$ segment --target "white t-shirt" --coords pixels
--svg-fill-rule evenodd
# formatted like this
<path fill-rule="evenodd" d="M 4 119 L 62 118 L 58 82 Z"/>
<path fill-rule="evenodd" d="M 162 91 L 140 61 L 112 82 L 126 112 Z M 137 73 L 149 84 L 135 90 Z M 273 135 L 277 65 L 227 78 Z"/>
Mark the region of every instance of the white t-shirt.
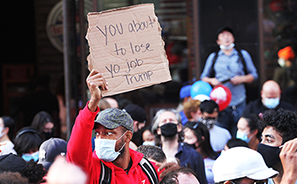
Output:
<path fill-rule="evenodd" d="M 216 125 L 214 125 L 210 130 L 209 128 L 210 138 L 210 142 L 212 147 L 215 152 L 221 152 L 219 151 L 224 150 L 224 146 L 225 146 L 229 139 L 231 139 L 231 135 L 227 129 L 220 127 Z"/>
<path fill-rule="evenodd" d="M 0 145 L 0 156 L 3 155 L 11 153 L 16 154 L 17 154 L 15 150 L 13 149 L 14 145 L 11 141 L 3 141 L 5 142 L 1 142 Z"/>
<path fill-rule="evenodd" d="M 215 160 L 212 159 L 207 157 L 208 158 L 204 158 L 205 170 L 206 177 L 208 184 L 212 184 L 216 183 L 214 181 L 214 176 L 212 171 L 213 165 L 215 161 Z"/>

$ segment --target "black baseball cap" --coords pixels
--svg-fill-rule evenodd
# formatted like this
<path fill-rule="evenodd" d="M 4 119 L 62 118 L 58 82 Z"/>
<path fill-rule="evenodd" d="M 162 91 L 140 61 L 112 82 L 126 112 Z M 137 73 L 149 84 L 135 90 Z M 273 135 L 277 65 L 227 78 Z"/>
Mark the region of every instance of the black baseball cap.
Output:
<path fill-rule="evenodd" d="M 63 156 L 66 155 L 67 146 L 67 142 L 65 140 L 58 138 L 50 138 L 42 143 L 39 149 L 39 159 L 38 163 L 43 165 L 46 170 L 49 170 L 50 167 L 54 161 L 56 157 L 56 156 L 61 155 Z"/>
<path fill-rule="evenodd" d="M 145 110 L 141 107 L 135 104 L 131 104 L 127 105 L 124 109 L 127 113 L 129 113 L 133 120 L 137 121 L 141 123 L 146 123 L 147 119 L 147 115 Z"/>
<path fill-rule="evenodd" d="M 219 34 L 223 32 L 223 31 L 227 31 L 231 33 L 233 36 L 234 38 L 234 34 L 232 28 L 231 28 L 227 26 L 219 28 L 216 35 L 216 39 L 218 40 L 218 38 Z"/>

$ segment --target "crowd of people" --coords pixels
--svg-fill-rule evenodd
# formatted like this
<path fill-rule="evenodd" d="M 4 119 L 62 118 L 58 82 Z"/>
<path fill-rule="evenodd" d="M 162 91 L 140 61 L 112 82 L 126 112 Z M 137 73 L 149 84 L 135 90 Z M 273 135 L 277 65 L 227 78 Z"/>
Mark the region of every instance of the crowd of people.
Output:
<path fill-rule="evenodd" d="M 212 184 L 216 183 L 233 184 L 246 183 L 297 184 L 297 111 L 291 104 L 281 100 L 281 88 L 278 82 L 269 79 L 262 85 L 261 98 L 246 104 L 245 83 L 253 82 L 258 76 L 250 56 L 245 50 L 237 50 L 234 46 L 234 37 L 231 28 L 222 28 L 217 35 L 217 43 L 220 47 L 219 51 L 210 55 L 200 79 L 214 86 L 223 84 L 230 88 L 233 97 L 228 107 L 221 111 L 217 102 L 211 99 L 198 100 L 190 96 L 191 85 L 187 85 L 180 89 L 180 98 L 181 102 L 176 109 L 161 109 L 156 112 L 152 120 L 148 123 L 148 115 L 143 108 L 135 104 L 129 104 L 121 110 L 115 99 L 108 97 L 102 98 L 102 91 L 110 89 L 102 73 L 93 69 L 88 76 L 86 81 L 91 98 L 77 116 L 68 142 L 54 135 L 56 122 L 47 111 L 40 111 L 33 117 L 31 125 L 23 127 L 14 134 L 15 120 L 7 116 L 0 117 L 0 184 L 80 184 L 133 183 L 170 184 L 175 183 Z"/>

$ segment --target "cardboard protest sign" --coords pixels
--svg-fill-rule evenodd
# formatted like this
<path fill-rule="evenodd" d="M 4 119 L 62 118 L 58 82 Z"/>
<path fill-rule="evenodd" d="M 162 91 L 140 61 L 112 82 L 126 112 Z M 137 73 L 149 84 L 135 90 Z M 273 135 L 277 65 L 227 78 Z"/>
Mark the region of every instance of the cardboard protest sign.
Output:
<path fill-rule="evenodd" d="M 95 69 L 102 73 L 109 85 L 109 90 L 103 92 L 103 96 L 107 96 L 129 91 L 171 80 L 169 69 L 169 64 L 164 47 L 164 43 L 161 37 L 161 28 L 154 12 L 154 4 L 142 4 L 133 6 L 88 14 L 88 19 L 89 25 L 86 37 L 90 47 L 90 53 L 88 57 L 89 70 Z"/>

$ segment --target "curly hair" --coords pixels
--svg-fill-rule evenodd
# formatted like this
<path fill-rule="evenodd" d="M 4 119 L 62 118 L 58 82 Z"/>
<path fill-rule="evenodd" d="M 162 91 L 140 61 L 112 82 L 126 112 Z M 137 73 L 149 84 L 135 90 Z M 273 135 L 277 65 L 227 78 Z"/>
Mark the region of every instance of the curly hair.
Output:
<path fill-rule="evenodd" d="M 297 112 L 288 110 L 285 110 L 281 108 L 276 111 L 274 110 L 269 110 L 265 111 L 259 121 L 260 125 L 260 127 L 262 130 L 266 127 L 270 126 L 274 128 L 280 134 L 283 139 L 282 143 L 284 143 L 288 141 L 297 137 Z"/>
<path fill-rule="evenodd" d="M 24 176 L 29 179 L 29 182 L 35 184 L 42 182 L 44 176 L 46 175 L 47 171 L 45 170 L 44 169 L 42 164 L 38 164 L 33 160 L 31 160 L 27 162 L 25 168 L 23 170 L 23 176 Z"/>

